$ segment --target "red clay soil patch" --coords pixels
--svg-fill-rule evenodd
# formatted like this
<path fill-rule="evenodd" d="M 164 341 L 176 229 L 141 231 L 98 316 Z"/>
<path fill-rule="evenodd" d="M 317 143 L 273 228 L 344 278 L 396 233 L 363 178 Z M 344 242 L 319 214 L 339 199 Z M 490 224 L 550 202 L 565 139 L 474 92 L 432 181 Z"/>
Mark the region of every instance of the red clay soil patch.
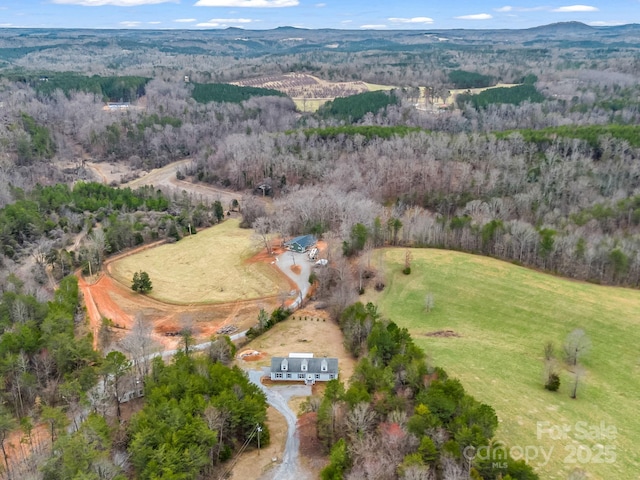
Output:
<path fill-rule="evenodd" d="M 292 272 L 298 275 L 301 273 L 301 266 L 299 265 L 292 265 L 290 268 Z"/>
<path fill-rule="evenodd" d="M 124 336 L 131 327 L 137 314 L 142 313 L 145 319 L 154 325 L 154 340 L 168 349 L 176 348 L 179 343 L 178 332 L 186 326 L 193 327 L 197 342 L 209 340 L 223 326 L 234 324 L 240 332 L 254 326 L 260 309 L 273 310 L 281 304 L 277 296 L 251 300 L 209 305 L 176 305 L 168 304 L 134 292 L 129 287 L 114 280 L 109 274 L 109 264 L 117 259 L 157 245 L 162 241 L 155 244 L 141 247 L 110 258 L 105 263 L 103 273 L 98 276 L 96 281 L 87 281 L 78 271 L 79 286 L 82 292 L 87 310 L 90 331 L 94 334 L 94 348 L 97 348 L 98 335 L 103 317 L 112 320 L 115 326 L 116 340 Z M 275 255 L 282 253 L 282 248 L 275 248 L 273 254 L 269 254 L 264 250 L 248 260 L 248 262 L 262 262 L 267 264 L 286 279 L 293 291 L 298 286 L 275 266 Z"/>
<path fill-rule="evenodd" d="M 451 330 L 438 330 L 440 331 L 436 331 L 425 333 L 425 336 L 432 337 L 441 337 L 445 338 L 452 337 L 462 337 L 459 334 Z"/>
<path fill-rule="evenodd" d="M 180 340 L 176 334 L 186 326 L 194 330 L 196 341 L 205 341 L 215 334 L 222 327 L 233 324 L 240 331 L 247 329 L 254 325 L 260 308 L 273 309 L 280 303 L 276 297 L 254 300 L 212 305 L 173 305 L 164 303 L 134 292 L 114 280 L 108 275 L 103 274 L 95 284 L 88 284 L 79 274 L 79 286 L 83 294 L 89 319 L 90 328 L 96 341 L 103 317 L 111 319 L 116 327 L 114 331 L 120 336 L 124 335 L 131 327 L 136 315 L 142 313 L 145 321 L 152 323 L 154 327 L 153 339 L 167 349 L 176 348 Z"/>
<path fill-rule="evenodd" d="M 298 419 L 297 424 L 297 432 L 300 442 L 300 453 L 306 457 L 315 458 L 319 458 L 324 457 L 324 449 L 317 436 L 317 413 L 313 412 L 302 414 Z"/>
<path fill-rule="evenodd" d="M 259 252 L 245 261 L 248 263 L 264 263 L 275 264 L 275 260 L 277 256 L 284 252 L 284 248 L 276 247 L 272 249 L 272 253 L 267 252 L 266 247 Z"/>

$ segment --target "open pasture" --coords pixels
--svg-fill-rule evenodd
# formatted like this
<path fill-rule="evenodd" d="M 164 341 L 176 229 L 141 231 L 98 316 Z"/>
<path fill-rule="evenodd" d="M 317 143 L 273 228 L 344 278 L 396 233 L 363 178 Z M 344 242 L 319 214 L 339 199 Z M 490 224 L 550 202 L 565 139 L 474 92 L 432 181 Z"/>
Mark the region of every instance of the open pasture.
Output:
<path fill-rule="evenodd" d="M 238 219 L 229 219 L 221 224 L 186 237 L 177 242 L 142 251 L 115 261 L 109 265 L 110 272 L 119 282 L 130 286 L 134 272 L 142 270 L 148 272 L 154 287 L 149 296 L 165 302 L 179 304 L 196 304 L 234 302 L 255 299 L 277 295 L 282 291 L 288 292 L 292 288 L 287 282 L 286 278 L 272 265 L 261 262 L 247 262 L 259 249 L 252 240 L 252 230 L 240 229 Z"/>
<path fill-rule="evenodd" d="M 501 423 L 496 436 L 508 445 L 529 450 L 529 462 L 544 479 L 565 479 L 576 469 L 585 471 L 590 479 L 639 478 L 640 416 L 638 410 L 640 391 L 640 292 L 636 290 L 599 286 L 560 278 L 488 258 L 444 250 L 414 249 L 411 275 L 403 275 L 405 249 L 385 249 L 379 258 L 388 284 L 382 293 L 367 292 L 367 300 L 377 303 L 382 314 L 409 329 L 417 344 L 423 347 L 434 363 L 461 380 L 466 390 L 478 399 L 494 407 Z M 562 361 L 562 345 L 567 335 L 576 328 L 582 328 L 591 340 L 591 349 L 582 362 L 586 373 L 579 385 L 577 399 L 570 399 L 575 374 Z M 561 383 L 560 390 L 554 394 L 543 389 L 543 347 L 550 340 L 555 342 L 559 359 Z M 424 303 L 427 293 L 433 293 L 435 307 L 428 313 Z"/>

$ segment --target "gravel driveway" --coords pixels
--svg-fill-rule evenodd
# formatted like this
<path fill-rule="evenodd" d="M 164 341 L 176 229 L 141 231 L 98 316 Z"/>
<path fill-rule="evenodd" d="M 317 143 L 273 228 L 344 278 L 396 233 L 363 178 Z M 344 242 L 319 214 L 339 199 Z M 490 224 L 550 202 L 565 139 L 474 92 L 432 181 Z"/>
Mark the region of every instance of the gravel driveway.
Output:
<path fill-rule="evenodd" d="M 297 426 L 297 419 L 296 415 L 289 407 L 287 401 L 294 396 L 311 396 L 311 388 L 303 385 L 284 385 L 272 387 L 267 387 L 260 382 L 261 377 L 265 374 L 265 370 L 248 370 L 249 380 L 263 390 L 267 398 L 268 403 L 281 413 L 285 418 L 288 425 L 288 429 L 285 449 L 281 463 L 271 471 L 264 475 L 261 480 L 308 480 L 312 477 L 300 466 L 299 459 L 299 440 L 295 434 Z"/>
<path fill-rule="evenodd" d="M 298 296 L 289 309 L 294 310 L 300 307 L 301 301 L 305 298 L 310 287 L 309 281 L 309 277 L 311 273 L 314 262 L 310 261 L 306 253 L 285 252 L 276 257 L 276 263 L 279 269 L 286 275 L 295 282 L 298 287 Z M 295 273 L 290 269 L 294 264 L 301 267 L 300 275 Z"/>

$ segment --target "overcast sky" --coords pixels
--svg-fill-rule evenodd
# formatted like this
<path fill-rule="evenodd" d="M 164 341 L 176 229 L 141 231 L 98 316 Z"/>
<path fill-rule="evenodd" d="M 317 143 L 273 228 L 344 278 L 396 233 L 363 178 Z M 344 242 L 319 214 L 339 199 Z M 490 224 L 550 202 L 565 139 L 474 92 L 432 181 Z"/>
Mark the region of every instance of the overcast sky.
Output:
<path fill-rule="evenodd" d="M 281 26 L 292 26 L 308 28 L 373 29 L 525 28 L 563 21 L 579 21 L 590 25 L 599 26 L 640 23 L 640 0 L 601 0 L 578 4 L 554 0 L 544 3 L 528 2 L 516 0 L 509 3 L 496 0 L 305 0 L 0 0 L 0 27 L 82 27 L 91 28 L 196 29 L 239 27 L 249 29 L 269 29 Z"/>

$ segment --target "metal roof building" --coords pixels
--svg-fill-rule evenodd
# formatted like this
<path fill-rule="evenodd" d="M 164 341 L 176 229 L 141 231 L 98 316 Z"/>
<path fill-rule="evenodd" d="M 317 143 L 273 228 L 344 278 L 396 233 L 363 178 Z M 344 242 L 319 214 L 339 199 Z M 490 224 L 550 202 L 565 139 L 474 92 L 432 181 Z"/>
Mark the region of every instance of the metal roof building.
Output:
<path fill-rule="evenodd" d="M 302 235 L 294 238 L 284 243 L 285 247 L 294 252 L 303 253 L 313 246 L 317 243 L 317 238 L 313 235 Z"/>
<path fill-rule="evenodd" d="M 328 381 L 338 378 L 338 358 L 306 358 L 284 357 L 272 357 L 271 361 L 270 378 L 275 381 L 303 381 L 307 385 L 312 385 L 319 381 Z"/>

